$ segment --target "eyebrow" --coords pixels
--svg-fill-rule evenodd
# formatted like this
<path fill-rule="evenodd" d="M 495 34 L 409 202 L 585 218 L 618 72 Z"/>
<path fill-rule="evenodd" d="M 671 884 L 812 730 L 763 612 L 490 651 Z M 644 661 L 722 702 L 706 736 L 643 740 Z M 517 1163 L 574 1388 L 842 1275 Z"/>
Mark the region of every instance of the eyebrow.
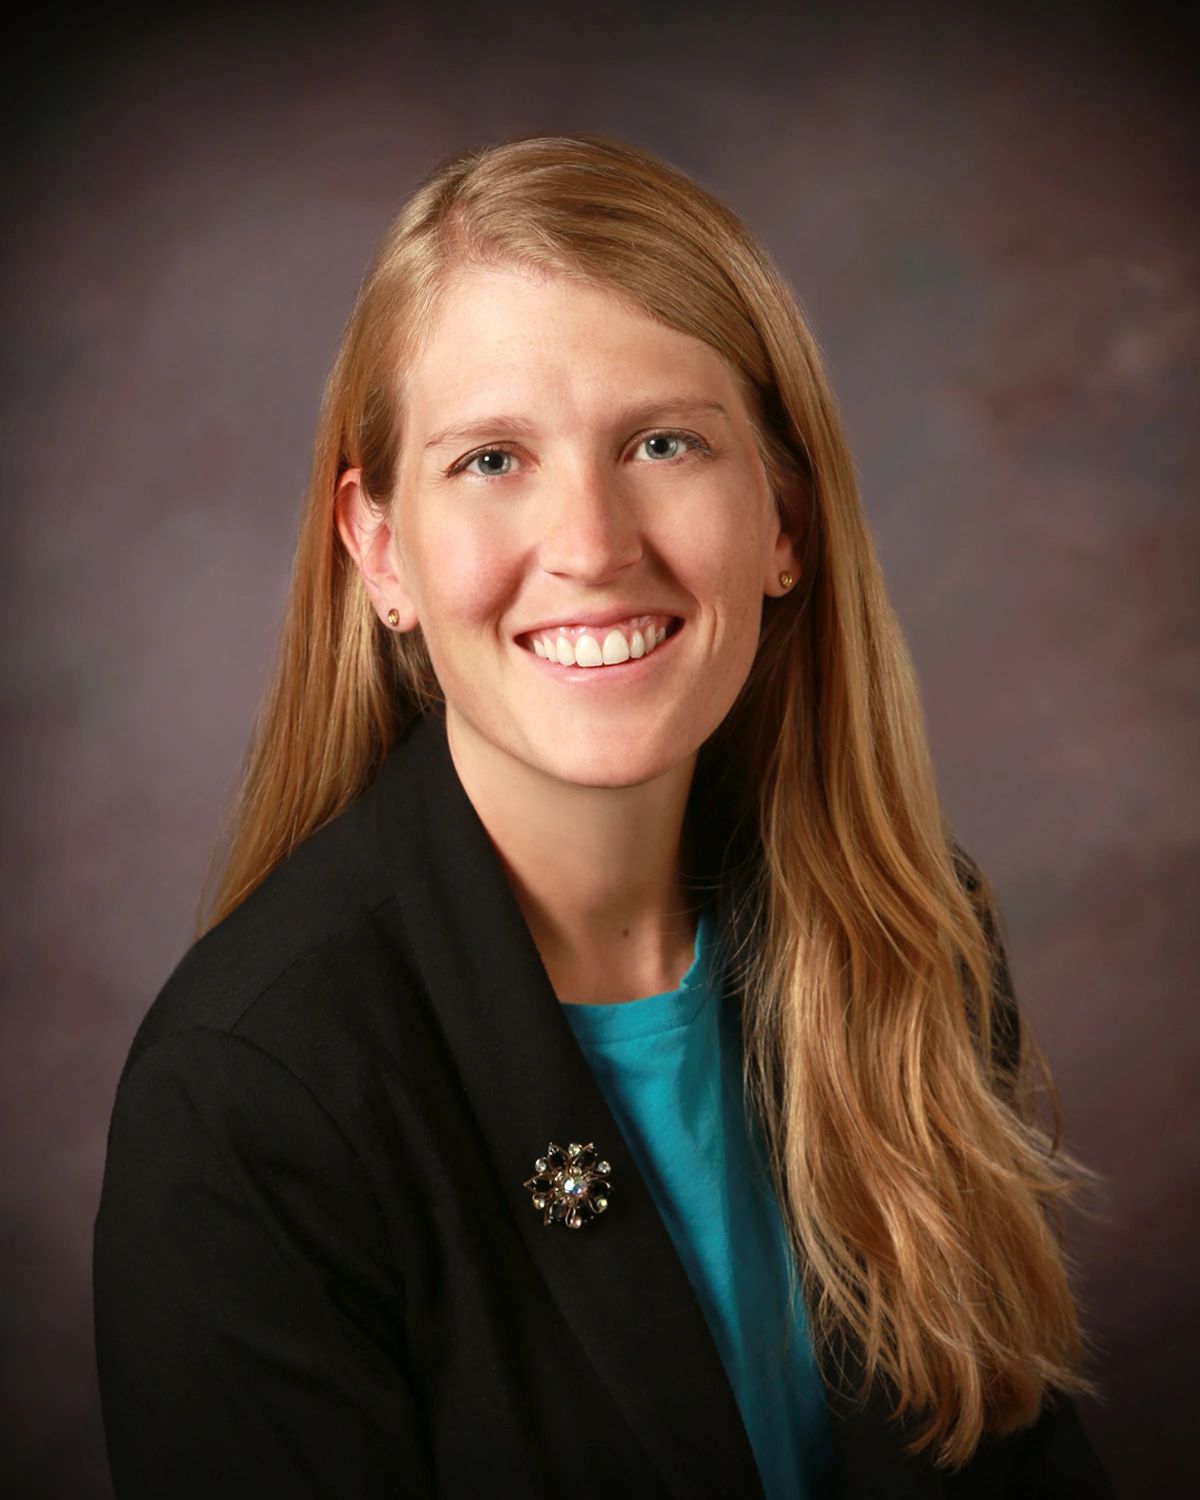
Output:
<path fill-rule="evenodd" d="M 669 415 L 691 415 L 717 414 L 728 419 L 728 414 L 724 406 L 715 400 L 687 396 L 647 401 L 623 408 L 616 414 L 615 424 L 621 426 L 659 420 Z M 519 415 L 497 414 L 466 422 L 460 426 L 457 422 L 435 432 L 424 444 L 424 450 L 428 451 L 451 443 L 492 436 L 502 429 L 528 436 L 537 432 L 537 424 Z"/>

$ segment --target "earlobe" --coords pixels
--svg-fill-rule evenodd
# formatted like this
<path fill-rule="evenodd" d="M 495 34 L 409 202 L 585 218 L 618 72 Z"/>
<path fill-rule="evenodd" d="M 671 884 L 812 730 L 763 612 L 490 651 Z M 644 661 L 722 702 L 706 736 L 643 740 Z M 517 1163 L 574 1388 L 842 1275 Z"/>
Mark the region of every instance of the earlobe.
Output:
<path fill-rule="evenodd" d="M 334 502 L 335 524 L 342 542 L 358 569 L 377 615 L 393 630 L 410 631 L 419 623 L 416 610 L 396 561 L 391 530 L 384 512 L 372 502 L 363 489 L 361 468 L 344 470 L 338 481 Z"/>
<path fill-rule="evenodd" d="M 774 534 L 771 551 L 768 557 L 763 583 L 764 594 L 771 597 L 781 597 L 792 591 L 802 572 L 800 540 L 809 522 L 809 512 L 798 495 L 771 493 L 771 510 Z"/>
<path fill-rule="evenodd" d="M 764 591 L 769 595 L 778 597 L 786 594 L 793 588 L 800 571 L 798 553 L 794 539 L 786 532 L 781 530 L 776 539 Z"/>

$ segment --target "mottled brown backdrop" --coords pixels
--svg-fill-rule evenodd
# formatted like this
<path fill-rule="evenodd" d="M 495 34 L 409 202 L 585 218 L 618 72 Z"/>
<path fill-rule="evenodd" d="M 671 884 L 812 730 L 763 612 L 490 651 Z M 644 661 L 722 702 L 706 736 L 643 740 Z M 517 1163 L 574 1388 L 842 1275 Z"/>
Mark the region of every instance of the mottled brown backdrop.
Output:
<path fill-rule="evenodd" d="M 1197 145 L 1183 32 L 1173 12 L 1151 4 L 765 6 L 608 0 L 601 4 L 272 7 L 184 16 L 99 7 L 89 20 L 46 7 L 33 35 L 8 48 L 3 569 L 4 1004 L 0 1080 L 7 1149 L 1 1262 L 6 1493 L 66 1500 L 108 1496 L 90 1333 L 89 1247 L 114 1083 L 137 1022 L 189 940 L 200 883 L 275 643 L 319 388 L 371 247 L 418 177 L 449 152 L 524 131 L 603 130 L 660 152 L 724 196 L 760 234 L 798 291 L 830 363 L 887 576 L 919 669 L 942 792 L 959 835 L 999 886 L 1018 991 L 1057 1070 L 1069 1144 L 1105 1176 L 1104 1220 L 1074 1229 L 1104 1403 L 1086 1408 L 1088 1425 L 1127 1496 L 1181 1493 L 1197 1322 L 1197 888 L 1198 866 Z"/>

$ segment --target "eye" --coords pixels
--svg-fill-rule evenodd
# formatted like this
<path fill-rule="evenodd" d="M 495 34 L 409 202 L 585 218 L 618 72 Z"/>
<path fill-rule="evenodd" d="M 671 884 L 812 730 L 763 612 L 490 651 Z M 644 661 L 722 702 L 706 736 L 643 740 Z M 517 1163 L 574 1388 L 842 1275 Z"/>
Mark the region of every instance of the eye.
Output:
<path fill-rule="evenodd" d="M 667 452 L 660 446 L 652 453 L 655 461 L 671 461 L 679 456 L 678 450 L 680 445 L 685 444 L 695 451 L 709 452 L 707 446 L 699 439 L 690 434 L 678 431 L 666 430 L 649 434 L 639 440 L 638 447 L 646 445 L 667 445 Z"/>
<path fill-rule="evenodd" d="M 491 460 L 510 460 L 514 455 L 506 448 L 489 447 L 475 452 L 452 467 L 451 474 L 467 471 L 471 472 L 482 478 L 506 477 L 510 469 L 491 466 Z M 490 461 L 483 469 L 472 469 L 471 466 L 484 460 Z"/>

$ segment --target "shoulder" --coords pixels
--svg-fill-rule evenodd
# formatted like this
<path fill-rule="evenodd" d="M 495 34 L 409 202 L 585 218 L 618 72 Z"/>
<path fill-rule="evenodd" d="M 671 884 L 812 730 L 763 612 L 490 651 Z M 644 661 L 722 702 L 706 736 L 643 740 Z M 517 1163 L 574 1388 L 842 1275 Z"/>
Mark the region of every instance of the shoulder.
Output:
<path fill-rule="evenodd" d="M 394 896 L 373 862 L 366 795 L 301 843 L 236 909 L 191 945 L 167 978 L 137 1028 L 121 1075 L 122 1084 L 153 1055 L 159 1067 L 165 1059 L 219 1055 L 257 1058 L 263 1079 L 290 1074 L 312 1089 L 352 1094 L 359 1074 L 379 1048 L 381 1027 L 400 1009 L 395 1002 L 408 983 L 404 962 L 383 912 Z"/>
<path fill-rule="evenodd" d="M 951 840 L 949 847 L 957 875 L 975 910 L 990 954 L 992 978 L 991 995 L 994 1062 L 1000 1075 L 1011 1078 L 1020 1071 L 1022 1046 L 1021 1019 L 1006 947 L 1004 923 L 996 890 L 975 858 L 955 840 Z"/>
<path fill-rule="evenodd" d="M 388 1207 L 403 1194 L 401 1172 L 373 1140 L 389 1047 L 402 1054 L 404 1043 L 380 1038 L 389 1006 L 404 979 L 377 924 L 383 897 L 360 867 L 357 819 L 349 810 L 310 837 L 225 919 L 187 949 L 137 1028 L 116 1088 L 107 1134 L 103 1180 L 94 1228 L 93 1271 L 100 1331 L 112 1380 L 127 1349 L 142 1361 L 159 1333 L 146 1327 L 147 1307 L 174 1318 L 193 1295 L 203 1304 L 170 1348 L 217 1328 L 217 1303 L 239 1323 L 235 1343 L 273 1298 L 299 1308 L 312 1291 L 333 1287 L 343 1309 L 355 1303 L 364 1322 L 376 1317 L 403 1279 L 391 1266 Z"/>
<path fill-rule="evenodd" d="M 948 842 L 949 851 L 959 880 L 968 894 L 975 898 L 985 894 L 990 894 L 990 887 L 980 866 L 971 854 L 952 837 Z"/>

